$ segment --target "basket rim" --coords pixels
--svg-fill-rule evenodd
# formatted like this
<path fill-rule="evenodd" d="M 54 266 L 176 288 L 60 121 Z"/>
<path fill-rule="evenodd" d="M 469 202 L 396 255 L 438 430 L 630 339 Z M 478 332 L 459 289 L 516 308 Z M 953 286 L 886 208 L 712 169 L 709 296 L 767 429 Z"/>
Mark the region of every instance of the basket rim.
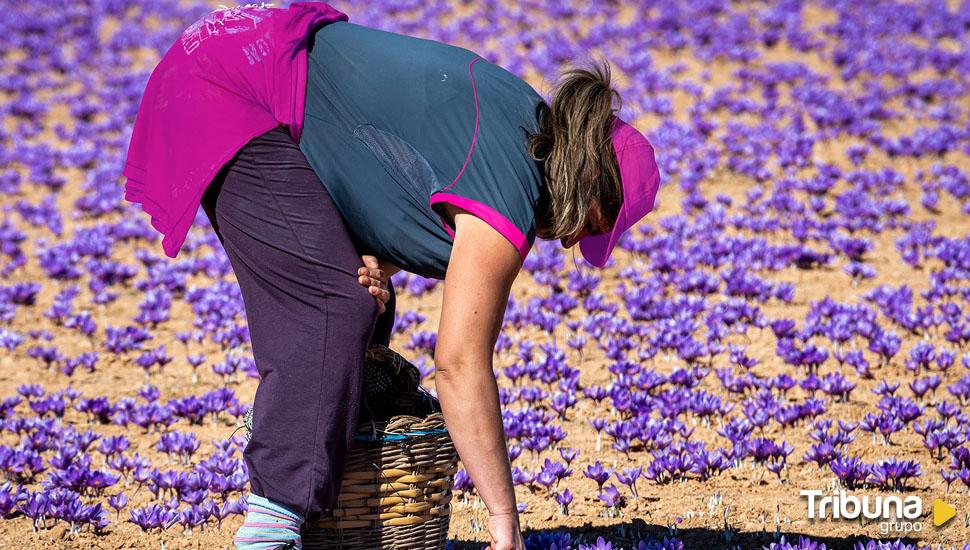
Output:
<path fill-rule="evenodd" d="M 377 429 L 374 430 L 383 434 L 379 436 L 356 434 L 352 437 L 356 441 L 373 442 L 396 441 L 430 439 L 438 435 L 448 434 L 447 428 L 436 428 L 431 430 L 407 432 L 387 432 Z"/>

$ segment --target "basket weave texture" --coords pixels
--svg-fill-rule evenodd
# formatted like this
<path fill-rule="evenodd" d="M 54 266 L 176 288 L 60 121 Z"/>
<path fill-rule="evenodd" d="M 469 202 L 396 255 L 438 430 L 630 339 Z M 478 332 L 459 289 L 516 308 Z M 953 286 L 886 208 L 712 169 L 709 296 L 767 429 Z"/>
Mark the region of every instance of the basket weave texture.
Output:
<path fill-rule="evenodd" d="M 416 367 L 391 349 L 379 344 L 370 346 L 365 356 L 358 428 L 350 449 L 336 508 L 327 517 L 306 521 L 300 531 L 304 549 L 367 549 L 444 550 L 450 519 L 453 477 L 458 468 L 458 456 L 446 429 L 438 400 L 420 386 L 420 373 Z M 245 416 L 246 430 L 252 434 L 251 408 Z"/>

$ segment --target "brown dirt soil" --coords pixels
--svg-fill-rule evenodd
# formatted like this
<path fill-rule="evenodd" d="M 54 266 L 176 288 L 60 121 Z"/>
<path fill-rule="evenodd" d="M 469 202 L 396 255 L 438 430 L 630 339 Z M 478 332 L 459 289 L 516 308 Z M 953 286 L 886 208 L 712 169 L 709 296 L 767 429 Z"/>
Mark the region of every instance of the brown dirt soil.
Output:
<path fill-rule="evenodd" d="M 611 540 L 632 539 L 639 533 L 678 534 L 689 548 L 758 547 L 771 541 L 771 532 L 808 535 L 838 548 L 857 535 L 880 536 L 878 525 L 808 520 L 800 489 L 826 489 L 832 481 L 830 473 L 800 459 L 812 444 L 803 426 L 782 433 L 775 424 L 764 435 L 789 442 L 796 447 L 781 478 L 749 465 L 726 471 L 708 482 L 692 481 L 665 485 L 639 480 L 640 499 L 631 499 L 626 487 L 620 487 L 630 502 L 619 517 L 606 517 L 594 483 L 580 473 L 597 459 L 609 467 L 646 465 L 650 455 L 641 451 L 625 455 L 610 449 L 610 438 L 604 434 L 597 449 L 597 435 L 587 420 L 597 416 L 613 421 L 620 418 L 605 399 L 599 406 L 583 398 L 560 425 L 569 434 L 564 444 L 582 450 L 572 467 L 575 473 L 558 488 L 567 488 L 576 496 L 567 515 L 561 515 L 554 500 L 518 486 L 517 498 L 529 507 L 520 517 L 525 531 L 566 529 L 575 534 L 602 534 Z M 211 342 L 190 343 L 188 351 L 173 336 L 193 326 L 192 310 L 183 300 L 175 299 L 170 320 L 156 329 L 152 346 L 164 343 L 176 360 L 147 377 L 134 361 L 135 353 L 118 356 L 103 353 L 95 373 L 78 370 L 71 379 L 25 355 L 31 340 L 13 352 L 0 355 L 0 396 L 12 396 L 20 384 L 39 383 L 50 393 L 70 384 L 86 397 L 105 396 L 113 401 L 136 394 L 147 381 L 161 389 L 160 400 L 200 394 L 224 384 L 208 367 L 227 353 Z M 154 501 L 148 489 L 135 490 L 120 483 L 100 499 L 124 489 L 131 502 L 103 538 L 86 532 L 70 536 L 64 526 L 33 532 L 30 519 L 20 517 L 0 522 L 0 548 L 60 549 L 65 548 L 229 548 L 232 534 L 242 521 L 241 515 L 185 536 L 177 526 L 162 534 L 146 534 L 127 520 L 128 509 Z M 836 302 L 859 303 L 863 294 L 881 284 L 908 284 L 915 290 L 917 307 L 925 303 L 918 293 L 929 286 L 929 276 L 938 264 L 917 271 L 901 261 L 893 245 L 900 231 L 873 236 L 875 247 L 869 258 L 879 277 L 851 286 L 839 267 L 806 271 L 793 268 L 761 275 L 773 281 L 788 281 L 797 285 L 793 304 L 772 303 L 760 309 L 770 318 L 803 320 L 811 302 L 830 296 Z M 861 433 L 849 450 L 867 462 L 890 456 L 920 461 L 924 471 L 908 493 L 922 497 L 924 505 L 924 530 L 912 538 L 924 543 L 961 544 L 970 540 L 970 499 L 956 481 L 948 494 L 937 464 L 922 447 L 919 437 L 907 428 L 887 448 Z M 49 328 L 64 353 L 71 355 L 98 349 L 105 325 L 117 326 L 129 322 L 143 296 L 133 285 L 118 289 L 122 297 L 106 306 L 89 306 L 95 322 L 101 327 L 93 341 L 80 338 L 41 315 L 64 284 L 46 279 L 36 260 L 34 239 L 51 233 L 17 222 L 32 237 L 23 244 L 30 261 L 8 282 L 35 281 L 44 283 L 35 306 L 19 308 L 10 328 L 23 333 L 37 327 Z M 951 201 L 942 201 L 940 214 L 930 214 L 919 206 L 919 189 L 913 178 L 916 169 L 930 167 L 937 159 L 890 159 L 875 150 L 865 162 L 865 167 L 890 166 L 906 175 L 902 196 L 913 205 L 913 219 L 935 219 L 940 234 L 958 237 L 970 234 L 970 222 Z M 903 348 L 891 365 L 877 370 L 874 381 L 848 376 L 859 384 L 848 403 L 833 403 L 824 418 L 857 420 L 873 409 L 877 398 L 869 391 L 881 380 L 911 380 L 900 361 L 919 337 L 904 336 Z M 103 436 L 125 434 L 133 443 L 127 454 L 138 452 L 160 468 L 187 468 L 153 449 L 160 435 L 112 425 L 86 425 L 81 414 L 69 409 L 63 420 L 81 430 L 92 429 Z M 466 542 L 487 542 L 486 512 L 477 496 L 467 500 L 455 498 L 449 536 Z M 762 362 L 753 369 L 758 375 L 799 374 L 774 355 L 775 336 L 768 329 L 732 336 L 729 341 L 748 345 L 748 354 Z M 709 65 L 683 54 L 658 53 L 654 59 L 661 68 L 683 60 L 688 68 L 681 76 L 710 87 L 723 84 L 736 66 L 724 61 Z M 570 364 L 581 369 L 580 385 L 611 383 L 605 357 L 590 344 L 584 357 L 568 349 Z M 194 432 L 203 444 L 193 463 L 205 458 L 213 448 L 208 440 L 228 438 L 238 420 L 224 414 L 202 426 L 174 425 L 171 429 Z M 436 331 L 441 287 L 421 298 L 399 293 L 398 311 L 416 310 L 429 318 L 417 329 Z M 721 171 L 701 184 L 705 194 L 725 193 L 738 201 L 753 183 L 750 179 Z M 681 194 L 675 184 L 663 188 L 656 210 L 644 224 L 680 213 Z M 939 496 L 958 508 L 958 517 L 943 529 L 932 528 L 930 502 Z M 70 182 L 58 195 L 58 207 L 68 213 L 81 193 L 82 171 L 61 171 Z M 822 143 L 815 148 L 817 160 L 848 167 L 844 152 L 851 140 Z M 39 139 L 60 146 L 50 129 L 58 122 L 71 126 L 66 107 L 53 107 Z M 237 376 L 227 384 L 241 401 L 251 403 L 258 381 Z M 523 272 L 516 281 L 514 294 L 518 300 L 548 292 Z M 553 336 L 532 328 L 517 332 L 513 337 L 538 343 L 566 337 L 568 329 L 562 325 Z M 161 257 L 160 246 L 141 243 L 117 245 L 113 259 L 132 263 L 134 250 L 148 246 Z M 559 460 L 557 450 L 548 450 L 535 458 L 525 451 L 513 465 L 532 470 L 546 458 Z M 697 439 L 725 445 L 716 428 L 695 421 Z M 606 296 L 622 282 L 616 268 L 604 270 L 600 290 Z M 190 384 L 191 372 L 185 354 L 206 353 L 197 384 Z M 36 204 L 45 194 L 43 189 L 24 184 L 21 198 Z M 828 61 L 815 55 L 808 60 L 814 70 L 837 77 Z M 769 51 L 768 60 L 796 59 L 797 54 L 781 46 Z M 646 264 L 622 250 L 616 251 L 618 266 Z M 650 366 L 666 373 L 679 362 L 659 356 Z M 964 373 L 958 364 L 946 375 L 937 395 Z M 391 346 L 413 359 L 403 347 L 410 335 L 396 333 Z M 964 153 L 949 153 L 942 161 L 970 167 Z M 678 93 L 677 120 L 686 120 L 687 95 Z M 725 397 L 713 375 L 706 378 L 701 387 Z M 661 121 L 650 114 L 636 122 L 640 128 L 652 128 Z M 75 303 L 87 305 L 91 294 L 84 284 Z M 188 287 L 210 285 L 214 280 L 193 276 Z M 494 365 L 497 370 L 512 363 L 507 355 L 499 354 Z M 824 10 L 812 8 L 811 14 L 821 22 L 832 18 Z M 911 119 L 899 131 L 906 134 L 921 123 Z M 549 88 L 533 74 L 527 78 L 538 89 Z M 700 72 L 711 68 L 712 81 L 703 83 Z M 714 367 L 727 366 L 726 354 L 715 359 Z M 194 255 L 214 254 L 214 250 L 202 246 Z M 789 394 L 793 400 L 805 395 L 796 388 Z M 19 52 L 8 52 L 7 62 L 18 58 Z M 834 370 L 831 359 L 820 374 Z M 72 231 L 72 220 L 65 219 L 67 235 Z M 22 415 L 30 412 L 23 403 L 17 409 Z M 934 342 L 943 342 L 940 334 L 929 335 Z M 16 442 L 5 432 L 3 443 Z M 433 390 L 433 377 L 423 383 Z M 880 491 L 855 491 L 876 496 Z M 476 50 L 479 44 L 459 44 Z M 579 309 L 568 317 L 581 318 Z"/>

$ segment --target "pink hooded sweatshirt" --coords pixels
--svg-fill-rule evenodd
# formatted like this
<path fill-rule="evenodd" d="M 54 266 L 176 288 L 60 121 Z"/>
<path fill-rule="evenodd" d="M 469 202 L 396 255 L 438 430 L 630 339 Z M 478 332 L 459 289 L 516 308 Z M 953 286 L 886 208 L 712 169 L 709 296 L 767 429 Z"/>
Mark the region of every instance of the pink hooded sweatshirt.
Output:
<path fill-rule="evenodd" d="M 299 143 L 303 120 L 307 73 L 307 38 L 323 24 L 349 20 L 347 15 L 322 2 L 294 2 L 287 8 L 275 8 L 254 4 L 214 10 L 187 28 L 151 73 L 136 117 L 123 170 L 126 180 L 124 200 L 141 204 L 144 211 L 151 216 L 151 225 L 163 235 L 162 244 L 165 255 L 175 258 L 195 217 L 202 195 L 217 173 L 249 140 L 281 124 L 286 126 L 295 142 Z"/>

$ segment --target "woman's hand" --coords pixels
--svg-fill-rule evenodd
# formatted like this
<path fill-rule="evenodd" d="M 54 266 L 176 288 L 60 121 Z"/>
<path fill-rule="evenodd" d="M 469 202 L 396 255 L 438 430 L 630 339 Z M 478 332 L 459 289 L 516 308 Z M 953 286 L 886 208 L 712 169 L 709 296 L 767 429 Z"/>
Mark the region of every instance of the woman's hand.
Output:
<path fill-rule="evenodd" d="M 490 514 L 488 518 L 488 527 L 491 543 L 485 550 L 525 550 L 524 541 L 521 534 L 517 512 L 510 513 Z"/>
<path fill-rule="evenodd" d="M 358 269 L 358 279 L 361 285 L 368 287 L 369 292 L 378 300 L 379 308 L 379 314 L 385 313 L 385 305 L 391 296 L 388 290 L 388 274 L 381 268 L 377 258 L 371 255 L 365 255 L 361 257 L 365 266 Z"/>

